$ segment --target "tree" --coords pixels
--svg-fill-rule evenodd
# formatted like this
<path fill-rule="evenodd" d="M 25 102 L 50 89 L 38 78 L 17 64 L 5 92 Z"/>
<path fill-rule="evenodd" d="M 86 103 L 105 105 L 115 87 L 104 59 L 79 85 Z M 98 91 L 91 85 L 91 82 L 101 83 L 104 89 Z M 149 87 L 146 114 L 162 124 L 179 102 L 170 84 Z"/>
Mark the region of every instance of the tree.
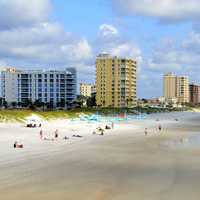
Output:
<path fill-rule="evenodd" d="M 103 100 L 103 107 L 105 107 L 105 100 Z"/>
<path fill-rule="evenodd" d="M 11 104 L 13 108 L 16 108 L 17 104 L 17 102 L 12 102 Z"/>
<path fill-rule="evenodd" d="M 60 107 L 64 108 L 65 106 L 65 99 L 61 99 L 60 103 Z"/>
<path fill-rule="evenodd" d="M 132 105 L 132 100 L 133 102 L 132 98 L 128 98 L 127 100 L 126 98 L 126 106 L 129 107 Z"/>
<path fill-rule="evenodd" d="M 38 107 L 42 107 L 42 103 L 41 100 L 37 99 L 34 103 L 34 106 Z"/>
<path fill-rule="evenodd" d="M 19 101 L 17 104 L 18 107 L 21 107 L 22 105 L 21 101 L 20 103 Z"/>
<path fill-rule="evenodd" d="M 0 107 L 4 106 L 3 105 L 3 98 L 0 98 Z"/>
<path fill-rule="evenodd" d="M 77 97 L 74 103 L 78 105 L 78 107 L 83 107 L 85 103 L 87 106 L 87 99 L 89 98 L 82 95 L 80 95 L 78 96 Z"/>
<path fill-rule="evenodd" d="M 8 104 L 7 101 L 4 100 L 3 102 L 3 106 L 4 108 L 8 108 Z"/>
<path fill-rule="evenodd" d="M 87 107 L 92 107 L 96 106 L 96 97 L 94 96 L 90 97 L 87 99 Z"/>

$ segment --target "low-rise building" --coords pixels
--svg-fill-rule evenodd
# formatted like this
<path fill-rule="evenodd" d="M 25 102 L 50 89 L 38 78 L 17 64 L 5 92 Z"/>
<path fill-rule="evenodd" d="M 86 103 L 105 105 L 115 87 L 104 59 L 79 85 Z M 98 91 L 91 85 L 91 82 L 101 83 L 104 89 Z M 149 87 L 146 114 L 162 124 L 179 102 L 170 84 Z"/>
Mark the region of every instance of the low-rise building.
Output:
<path fill-rule="evenodd" d="M 91 84 L 81 83 L 80 84 L 80 95 L 87 97 L 91 97 L 93 92 L 94 92 L 95 86 Z"/>

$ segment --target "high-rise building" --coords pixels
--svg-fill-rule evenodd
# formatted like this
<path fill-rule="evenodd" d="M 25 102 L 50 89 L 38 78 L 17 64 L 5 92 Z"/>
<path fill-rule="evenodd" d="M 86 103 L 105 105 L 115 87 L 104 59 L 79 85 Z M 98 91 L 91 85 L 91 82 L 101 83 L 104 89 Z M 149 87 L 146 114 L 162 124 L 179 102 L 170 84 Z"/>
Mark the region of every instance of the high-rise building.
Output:
<path fill-rule="evenodd" d="M 137 64 L 135 60 L 124 58 L 114 57 L 108 54 L 100 54 L 96 60 L 96 100 L 97 106 L 108 107 L 129 107 L 136 106 L 136 72 Z"/>
<path fill-rule="evenodd" d="M 189 81 L 188 77 L 184 76 L 176 76 L 171 73 L 167 73 L 169 74 L 164 75 L 163 88 L 164 92 L 164 96 L 167 101 L 170 102 L 174 99 L 176 99 L 178 103 L 188 103 L 189 101 Z"/>
<path fill-rule="evenodd" d="M 75 100 L 76 96 L 76 90 L 77 84 L 76 72 L 75 68 L 69 68 L 63 71 L 51 70 L 47 71 L 43 70 L 20 70 L 13 68 L 9 68 L 1 72 L 1 77 L 2 97 L 8 104 L 12 104 L 14 102 L 18 104 L 20 103 L 22 106 L 27 104 L 28 101 L 33 103 L 37 101 L 45 103 L 51 103 L 55 107 L 62 103 L 66 105 L 66 106 L 70 104 Z"/>
<path fill-rule="evenodd" d="M 190 95 L 190 103 L 192 103 L 194 105 L 198 104 L 199 102 L 200 104 L 200 86 L 198 85 L 192 84 L 191 83 L 189 87 Z"/>
<path fill-rule="evenodd" d="M 164 75 L 164 97 L 167 99 L 172 99 L 177 97 L 177 91 L 176 76 L 175 76 L 171 73 L 167 73 L 169 74 Z"/>
<path fill-rule="evenodd" d="M 178 102 L 181 103 L 189 103 L 189 78 L 185 76 L 179 76 L 181 77 L 177 77 L 177 94 Z"/>
<path fill-rule="evenodd" d="M 91 97 L 94 90 L 95 86 L 91 84 L 80 83 L 80 95 L 87 97 Z"/>

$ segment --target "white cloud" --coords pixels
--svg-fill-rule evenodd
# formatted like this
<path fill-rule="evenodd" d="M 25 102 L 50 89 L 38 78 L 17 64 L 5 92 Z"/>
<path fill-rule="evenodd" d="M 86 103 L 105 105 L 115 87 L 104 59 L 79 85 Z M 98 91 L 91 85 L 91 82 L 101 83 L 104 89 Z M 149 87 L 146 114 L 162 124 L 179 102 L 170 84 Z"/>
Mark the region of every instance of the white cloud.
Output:
<path fill-rule="evenodd" d="M 51 6 L 50 0 L 31 0 L 33 1 L 25 0 L 0 0 L 0 29 L 8 29 L 25 26 L 30 26 L 34 24 L 48 20 L 49 14 L 50 14 Z"/>
<path fill-rule="evenodd" d="M 113 7 L 119 12 L 126 15 L 142 15 L 146 16 L 155 17 L 159 19 L 160 20 L 170 22 L 177 21 L 194 20 L 198 20 L 200 17 L 200 5 L 199 0 L 112 0 L 113 4 Z"/>
<path fill-rule="evenodd" d="M 114 26 L 107 24 L 102 24 L 99 29 L 100 30 L 100 34 L 105 37 L 108 36 L 118 35 L 119 33 L 117 29 L 117 28 L 114 27 Z"/>
<path fill-rule="evenodd" d="M 134 46 L 134 44 L 128 43 L 124 43 L 117 45 L 118 46 L 112 48 L 111 50 L 110 48 L 110 51 L 113 55 L 126 57 L 139 58 L 140 58 L 141 54 L 141 53 L 140 49 Z"/>
<path fill-rule="evenodd" d="M 73 36 L 73 34 L 64 31 L 64 29 L 58 24 L 54 23 L 43 23 L 27 28 L 21 28 L 12 30 L 0 31 L 0 57 L 8 58 L 14 61 L 18 59 L 29 62 L 35 62 L 42 63 L 47 65 L 56 64 L 63 65 L 72 64 L 76 62 L 84 62 L 91 58 L 92 50 L 87 40 L 83 38 L 77 38 Z"/>
<path fill-rule="evenodd" d="M 124 57 L 129 57 L 135 59 L 140 62 L 141 61 L 142 61 L 141 51 L 134 43 L 134 42 L 127 38 L 125 38 L 121 35 L 119 30 L 114 26 L 109 24 L 102 24 L 99 28 L 99 33 L 94 45 L 95 53 L 98 54 L 101 52 L 105 52 L 109 53 L 113 55 Z"/>
<path fill-rule="evenodd" d="M 173 71 L 181 73 L 188 73 L 189 69 L 192 73 L 200 72 L 199 63 L 200 63 L 200 59 L 199 55 L 200 51 L 200 34 L 196 32 L 193 32 L 187 36 L 188 37 L 180 42 L 169 43 L 171 44 L 169 45 L 166 43 L 162 44 L 162 42 L 159 47 L 152 50 L 152 53 L 146 62 L 146 64 L 150 70 L 166 72 L 167 71 Z"/>

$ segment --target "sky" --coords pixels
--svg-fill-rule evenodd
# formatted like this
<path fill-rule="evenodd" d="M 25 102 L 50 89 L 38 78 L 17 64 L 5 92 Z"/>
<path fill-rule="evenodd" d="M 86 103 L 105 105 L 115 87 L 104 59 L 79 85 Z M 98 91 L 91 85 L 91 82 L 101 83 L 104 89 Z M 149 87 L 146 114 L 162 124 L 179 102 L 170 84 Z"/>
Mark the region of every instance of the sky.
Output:
<path fill-rule="evenodd" d="M 138 83 L 137 92 L 139 98 L 150 98 L 162 96 L 162 78 L 164 73 L 173 72 L 178 75 L 184 75 L 189 76 L 190 82 L 200 84 L 200 70 L 199 66 L 200 60 L 200 4 L 199 0 L 89 0 L 36 0 L 32 1 L 24 0 L 0 0 L 0 68 L 13 66 L 24 69 L 64 69 L 68 67 L 76 67 L 78 74 L 78 82 L 95 83 L 95 58 L 99 53 L 106 52 L 116 56 L 127 57 L 136 59 L 138 63 Z"/>

